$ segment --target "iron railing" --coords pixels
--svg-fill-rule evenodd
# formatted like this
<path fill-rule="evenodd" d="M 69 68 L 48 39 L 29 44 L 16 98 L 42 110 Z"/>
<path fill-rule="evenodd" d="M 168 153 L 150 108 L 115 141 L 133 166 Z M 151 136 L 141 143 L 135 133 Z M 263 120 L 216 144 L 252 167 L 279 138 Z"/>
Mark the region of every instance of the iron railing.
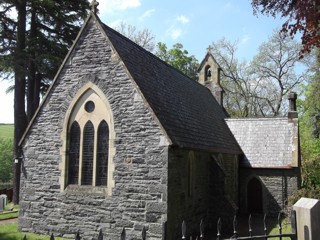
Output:
<path fill-rule="evenodd" d="M 182 226 L 182 239 L 191 239 L 207 240 L 208 239 L 225 240 L 229 239 L 240 240 L 265 239 L 274 238 L 282 239 L 286 237 L 292 240 L 297 240 L 296 211 L 292 210 L 290 215 L 291 227 L 291 233 L 283 233 L 282 222 L 283 218 L 281 213 L 278 214 L 278 228 L 279 234 L 268 234 L 268 231 L 266 221 L 266 214 L 264 215 L 263 220 L 263 229 L 264 233 L 261 235 L 253 235 L 254 230 L 252 226 L 252 218 L 250 214 L 248 221 L 248 236 L 239 236 L 238 232 L 238 228 L 237 217 L 235 216 L 233 220 L 233 235 L 228 238 L 222 238 L 222 234 L 221 229 L 222 223 L 220 217 L 217 223 L 217 232 L 216 237 L 205 236 L 204 224 L 201 219 L 199 231 L 201 233 L 193 239 L 191 236 L 187 237 L 187 229 L 185 221 L 183 221 Z"/>
<path fill-rule="evenodd" d="M 261 235 L 253 235 L 254 230 L 252 226 L 252 218 L 250 214 L 248 221 L 248 236 L 239 236 L 238 231 L 238 226 L 237 217 L 235 216 L 233 220 L 233 235 L 228 238 L 222 238 L 222 231 L 221 233 L 222 222 L 220 218 L 217 223 L 217 231 L 216 236 L 206 236 L 205 231 L 205 227 L 204 222 L 205 221 L 201 220 L 199 230 L 199 235 L 195 237 L 187 236 L 187 225 L 185 221 L 182 222 L 182 240 L 192 239 L 199 240 L 225 240 L 229 239 L 238 240 L 243 240 L 264 239 L 275 238 L 282 239 L 286 237 L 292 240 L 297 240 L 296 212 L 291 210 L 291 233 L 283 233 L 282 222 L 283 218 L 281 213 L 279 213 L 277 221 L 278 221 L 278 228 L 279 234 L 268 234 L 268 231 L 266 221 L 266 215 L 264 215 L 263 222 L 263 229 L 264 233 Z M 123 227 L 120 237 L 120 240 L 124 240 L 128 239 L 127 236 L 125 227 Z M 141 232 L 141 240 L 147 240 L 147 231 L 144 226 Z M 97 240 L 103 240 L 104 236 L 102 230 L 100 229 Z M 166 223 L 163 226 L 163 234 L 162 239 L 165 240 L 166 238 Z M 79 231 L 75 236 L 75 240 L 80 240 L 81 238 Z M 50 240 L 55 240 L 55 236 L 51 233 Z M 27 240 L 26 234 L 22 240 Z"/>

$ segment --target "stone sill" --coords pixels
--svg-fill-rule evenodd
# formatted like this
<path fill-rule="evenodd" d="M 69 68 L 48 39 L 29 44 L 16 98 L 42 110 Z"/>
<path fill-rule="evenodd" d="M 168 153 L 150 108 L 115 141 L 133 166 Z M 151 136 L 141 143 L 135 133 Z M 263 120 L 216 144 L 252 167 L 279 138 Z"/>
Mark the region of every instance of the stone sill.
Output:
<path fill-rule="evenodd" d="M 108 195 L 108 187 L 92 186 L 85 185 L 87 186 L 81 185 L 69 185 L 65 188 L 64 192 L 66 193 L 77 194 L 95 194 L 104 195 Z"/>

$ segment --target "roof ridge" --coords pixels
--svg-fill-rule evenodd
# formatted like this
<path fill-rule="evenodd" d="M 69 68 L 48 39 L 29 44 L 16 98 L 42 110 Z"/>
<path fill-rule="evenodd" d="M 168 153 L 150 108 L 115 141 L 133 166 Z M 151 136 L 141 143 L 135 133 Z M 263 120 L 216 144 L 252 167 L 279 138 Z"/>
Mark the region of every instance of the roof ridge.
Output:
<path fill-rule="evenodd" d="M 103 27 L 120 37 L 124 40 L 131 43 L 132 44 L 139 49 L 143 51 L 150 56 L 160 62 L 161 62 L 170 68 L 174 70 L 187 78 L 188 80 L 193 82 L 205 88 L 207 88 L 201 84 L 196 80 L 192 79 L 187 75 L 180 70 L 174 67 L 151 52 L 147 50 L 135 42 L 109 26 L 101 21 L 100 22 Z"/>

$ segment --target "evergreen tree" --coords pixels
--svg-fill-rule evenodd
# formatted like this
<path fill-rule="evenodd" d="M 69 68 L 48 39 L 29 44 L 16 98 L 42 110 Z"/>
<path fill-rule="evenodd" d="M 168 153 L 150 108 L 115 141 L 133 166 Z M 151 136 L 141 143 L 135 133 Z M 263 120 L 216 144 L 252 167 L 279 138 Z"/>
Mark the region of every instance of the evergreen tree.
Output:
<path fill-rule="evenodd" d="M 10 78 L 14 78 L 14 122 L 15 126 L 14 139 L 14 157 L 16 158 L 21 156 L 18 144 L 28 124 L 36 110 L 39 104 L 39 93 L 47 89 L 72 43 L 75 38 L 86 15 L 90 4 L 85 0 L 76 1 L 48 0 L 3 0 L 0 4 L 0 68 L 1 76 Z M 19 195 L 18 195 L 21 161 L 15 165 L 14 180 L 15 193 L 14 191 L 14 202 L 18 203 Z M 27 114 L 25 111 L 25 106 L 27 106 Z"/>

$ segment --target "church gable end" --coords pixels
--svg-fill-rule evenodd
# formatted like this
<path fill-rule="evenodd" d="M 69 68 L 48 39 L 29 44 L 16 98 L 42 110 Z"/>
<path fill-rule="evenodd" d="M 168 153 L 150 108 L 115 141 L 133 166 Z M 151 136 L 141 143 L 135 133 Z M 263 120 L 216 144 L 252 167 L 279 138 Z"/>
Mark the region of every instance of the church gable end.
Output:
<path fill-rule="evenodd" d="M 112 239 L 118 238 L 125 224 L 129 235 L 136 236 L 140 234 L 140 226 L 144 225 L 148 226 L 148 235 L 157 238 L 161 238 L 162 225 L 166 218 L 166 202 L 168 141 L 162 130 L 127 71 L 125 67 L 95 18 L 91 16 L 61 69 L 22 142 L 24 154 L 21 182 L 19 230 L 41 233 L 51 231 L 57 236 L 72 236 L 77 228 L 80 232 L 82 239 L 92 239 L 92 232 L 99 228 Z M 84 224 L 87 220 L 91 224 Z M 156 212 L 157 218 L 153 217 Z"/>

